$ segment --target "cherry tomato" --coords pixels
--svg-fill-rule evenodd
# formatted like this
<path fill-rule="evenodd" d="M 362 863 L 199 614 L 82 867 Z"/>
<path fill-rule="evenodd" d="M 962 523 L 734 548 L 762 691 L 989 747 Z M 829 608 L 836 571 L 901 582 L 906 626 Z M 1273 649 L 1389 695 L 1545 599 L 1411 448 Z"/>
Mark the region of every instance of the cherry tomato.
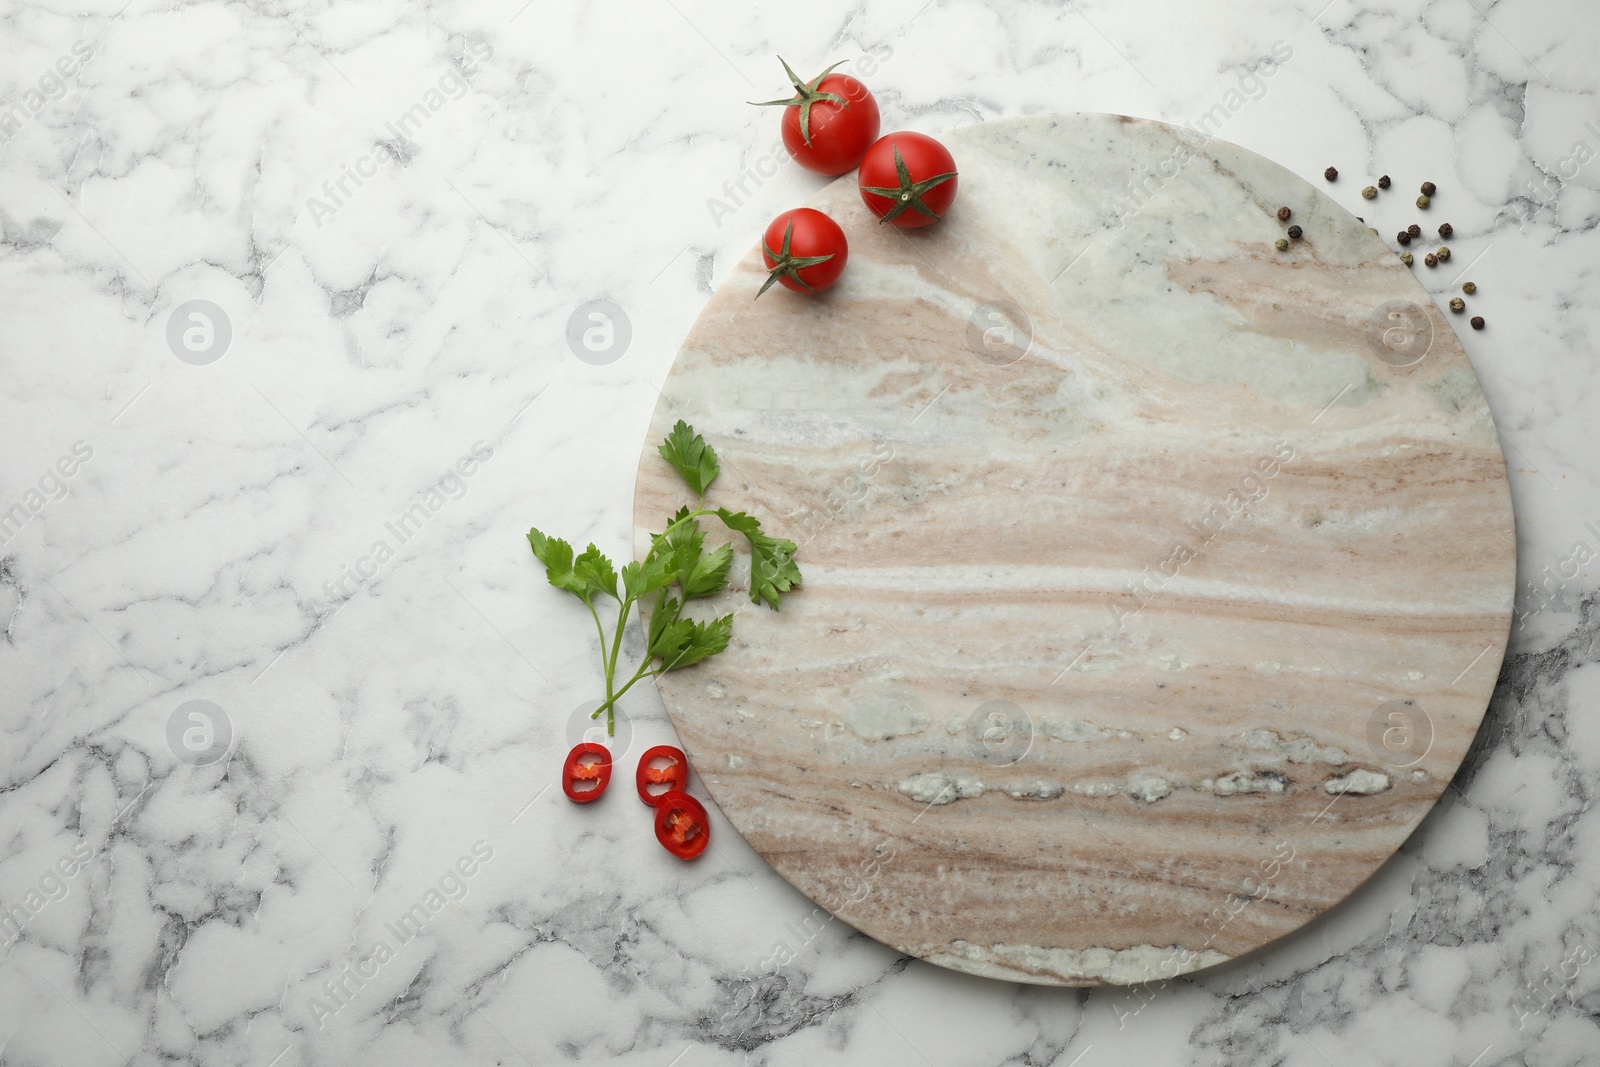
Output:
<path fill-rule="evenodd" d="M 830 176 L 842 175 L 855 168 L 878 136 L 880 125 L 880 113 L 874 97 L 864 84 L 849 75 L 831 73 L 839 64 L 832 65 L 807 84 L 779 57 L 796 91 L 794 98 L 762 102 L 756 106 L 781 106 L 785 108 L 781 125 L 782 139 L 791 156 L 806 169 Z"/>
<path fill-rule="evenodd" d="M 578 804 L 589 803 L 599 798 L 608 786 L 612 768 L 611 755 L 604 745 L 593 743 L 580 743 L 569 752 L 564 763 L 562 783 L 564 791 L 569 799 Z M 592 788 L 578 789 L 578 783 L 593 782 Z M 598 757 L 590 762 L 585 760 L 590 756 Z"/>
<path fill-rule="evenodd" d="M 871 146 L 861 164 L 858 181 L 863 202 L 880 220 L 902 228 L 917 228 L 940 221 L 955 199 L 958 181 L 954 159 L 946 148 L 935 139 L 919 133 L 904 131 L 886 135 Z"/>
<path fill-rule="evenodd" d="M 648 805 L 655 807 L 666 793 L 676 791 L 680 792 L 686 789 L 688 776 L 688 764 L 685 754 L 675 746 L 661 745 L 648 749 L 640 759 L 636 773 L 636 785 L 640 798 Z M 658 767 L 650 765 L 656 760 L 668 760 L 667 765 Z M 660 792 L 651 792 L 649 786 L 667 786 Z"/>
<path fill-rule="evenodd" d="M 768 226 L 763 236 L 762 253 L 769 275 L 756 296 L 763 295 L 776 281 L 792 291 L 814 293 L 832 286 L 843 271 L 848 257 L 848 243 L 840 226 L 826 214 L 811 208 L 799 208 L 780 214 Z"/>
<path fill-rule="evenodd" d="M 662 795 L 657 802 L 654 826 L 657 839 L 669 852 L 681 859 L 689 860 L 698 857 L 709 844 L 710 826 L 706 811 L 700 802 L 685 792 L 674 790 Z"/>

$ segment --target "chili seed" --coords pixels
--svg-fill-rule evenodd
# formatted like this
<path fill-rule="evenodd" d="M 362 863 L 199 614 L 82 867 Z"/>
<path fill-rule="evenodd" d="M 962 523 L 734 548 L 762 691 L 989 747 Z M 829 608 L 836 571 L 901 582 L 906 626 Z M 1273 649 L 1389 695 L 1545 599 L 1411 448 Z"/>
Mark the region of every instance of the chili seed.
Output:
<path fill-rule="evenodd" d="M 1469 281 L 1462 284 L 1462 291 L 1468 295 L 1473 295 L 1477 291 L 1477 287 L 1475 283 Z"/>
<path fill-rule="evenodd" d="M 1421 229 L 1420 225 L 1414 223 L 1407 227 L 1407 234 L 1413 238 L 1421 236 Z"/>
<path fill-rule="evenodd" d="M 1469 321 L 1474 330 L 1482 330 L 1485 325 L 1485 321 L 1482 316 L 1475 316 Z"/>
<path fill-rule="evenodd" d="M 1438 257 L 1433 253 L 1429 253 L 1425 255 L 1424 260 L 1425 265 L 1430 268 L 1436 267 L 1438 262 Z"/>
<path fill-rule="evenodd" d="M 1407 230 L 1401 230 L 1396 234 L 1396 239 L 1402 246 L 1407 245 L 1411 242 L 1412 236 Z"/>
<path fill-rule="evenodd" d="M 1391 185 L 1391 178 L 1387 175 L 1383 175 L 1378 179 L 1377 184 L 1380 189 L 1388 189 Z"/>
<path fill-rule="evenodd" d="M 1291 209 L 1286 206 L 1281 206 L 1277 212 L 1277 218 L 1281 221 L 1287 222 L 1292 214 Z"/>
<path fill-rule="evenodd" d="M 1425 196 L 1431 196 L 1435 194 L 1437 190 L 1435 184 L 1430 181 L 1424 181 L 1420 188 L 1420 192 Z"/>
<path fill-rule="evenodd" d="M 1414 262 L 1414 256 L 1409 252 L 1401 252 L 1400 257 L 1401 261 L 1408 267 L 1412 266 Z"/>
<path fill-rule="evenodd" d="M 1286 251 L 1289 247 L 1289 241 L 1284 238 L 1278 238 L 1275 242 L 1275 248 L 1280 252 Z"/>
<path fill-rule="evenodd" d="M 1425 210 L 1429 208 L 1431 201 L 1429 196 L 1425 194 L 1417 197 L 1416 206 L 1420 209 Z"/>
<path fill-rule="evenodd" d="M 1451 250 L 1446 246 L 1440 246 L 1436 252 L 1437 257 L 1441 262 L 1448 261 L 1451 257 Z"/>
<path fill-rule="evenodd" d="M 1450 238 L 1453 234 L 1453 226 L 1448 223 L 1444 223 L 1439 226 L 1438 231 L 1440 237 L 1444 239 Z"/>
<path fill-rule="evenodd" d="M 1292 239 L 1300 239 L 1303 234 L 1302 228 L 1298 225 L 1291 225 L 1287 231 L 1288 237 Z"/>
<path fill-rule="evenodd" d="M 1330 166 L 1325 169 L 1324 175 L 1325 180 L 1331 182 L 1337 179 L 1338 173 L 1337 168 Z"/>
<path fill-rule="evenodd" d="M 1465 301 L 1459 297 L 1454 297 L 1449 302 L 1449 307 L 1452 312 L 1457 313 L 1462 313 L 1465 309 Z"/>

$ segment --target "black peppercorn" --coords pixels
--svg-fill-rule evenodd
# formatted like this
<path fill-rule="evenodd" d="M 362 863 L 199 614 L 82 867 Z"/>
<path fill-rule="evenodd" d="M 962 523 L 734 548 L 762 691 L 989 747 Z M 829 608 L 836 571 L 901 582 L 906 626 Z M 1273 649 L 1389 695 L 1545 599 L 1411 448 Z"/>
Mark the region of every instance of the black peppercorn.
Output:
<path fill-rule="evenodd" d="M 1438 260 L 1437 256 L 1431 252 L 1424 256 L 1424 262 L 1427 267 L 1432 268 L 1437 266 Z"/>
<path fill-rule="evenodd" d="M 1281 221 L 1287 222 L 1292 214 L 1291 209 L 1286 206 L 1281 206 L 1277 212 L 1277 218 Z"/>
<path fill-rule="evenodd" d="M 1388 189 L 1391 185 L 1391 178 L 1387 175 L 1383 175 L 1378 179 L 1377 184 L 1380 189 Z"/>
<path fill-rule="evenodd" d="M 1325 180 L 1331 182 L 1337 179 L 1338 173 L 1337 168 L 1330 166 L 1324 171 Z"/>
<path fill-rule="evenodd" d="M 1407 245 L 1411 242 L 1412 236 L 1408 231 L 1402 230 L 1396 234 L 1396 239 L 1402 246 Z"/>
<path fill-rule="evenodd" d="M 1287 231 L 1288 237 L 1292 239 L 1300 239 L 1303 234 L 1302 228 L 1298 225 L 1291 225 Z"/>
<path fill-rule="evenodd" d="M 1414 223 L 1407 227 L 1407 233 L 1413 238 L 1421 236 L 1421 229 L 1420 225 Z"/>
<path fill-rule="evenodd" d="M 1448 223 L 1444 223 L 1439 226 L 1438 231 L 1440 237 L 1444 239 L 1450 238 L 1453 234 L 1453 226 Z"/>
<path fill-rule="evenodd" d="M 1468 295 L 1472 295 L 1476 293 L 1477 287 L 1475 283 L 1469 281 L 1462 284 L 1462 291 Z"/>
<path fill-rule="evenodd" d="M 1422 195 L 1430 197 L 1436 193 L 1436 187 L 1434 183 L 1430 181 L 1426 181 L 1421 184 L 1420 191 Z"/>
<path fill-rule="evenodd" d="M 1484 329 L 1485 321 L 1482 316 L 1475 316 L 1469 321 L 1474 330 L 1480 330 Z"/>

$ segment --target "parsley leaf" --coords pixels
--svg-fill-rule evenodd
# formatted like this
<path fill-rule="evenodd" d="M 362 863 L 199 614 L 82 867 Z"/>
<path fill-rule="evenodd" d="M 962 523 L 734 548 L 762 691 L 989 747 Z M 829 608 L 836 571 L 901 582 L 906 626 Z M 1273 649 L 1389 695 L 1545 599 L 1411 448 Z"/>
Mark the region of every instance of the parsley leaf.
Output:
<path fill-rule="evenodd" d="M 561 538 L 550 538 L 536 528 L 530 528 L 527 537 L 535 556 L 546 568 L 548 581 L 553 586 L 566 590 L 587 601 L 589 593 L 587 584 L 573 573 L 573 551 L 571 545 Z"/>
<path fill-rule="evenodd" d="M 721 470 L 714 449 L 681 418 L 658 449 L 659 454 L 678 472 L 688 486 L 702 499 Z"/>
<path fill-rule="evenodd" d="M 676 557 L 659 555 L 652 551 L 643 562 L 631 562 L 624 566 L 621 572 L 623 588 L 627 600 L 636 601 L 671 584 L 677 577 Z"/>
<path fill-rule="evenodd" d="M 779 596 L 801 582 L 801 572 L 792 559 L 797 547 L 792 541 L 767 535 L 761 529 L 759 520 L 743 512 L 731 512 L 725 508 L 717 508 L 716 513 L 726 526 L 744 535 L 749 543 L 752 553 L 750 592 L 752 602 L 765 604 L 777 611 L 779 604 Z"/>
<path fill-rule="evenodd" d="M 588 587 L 591 596 L 593 592 L 603 592 L 614 599 L 618 599 L 617 588 L 617 576 L 611 561 L 601 553 L 592 542 L 573 562 L 573 574 Z"/>

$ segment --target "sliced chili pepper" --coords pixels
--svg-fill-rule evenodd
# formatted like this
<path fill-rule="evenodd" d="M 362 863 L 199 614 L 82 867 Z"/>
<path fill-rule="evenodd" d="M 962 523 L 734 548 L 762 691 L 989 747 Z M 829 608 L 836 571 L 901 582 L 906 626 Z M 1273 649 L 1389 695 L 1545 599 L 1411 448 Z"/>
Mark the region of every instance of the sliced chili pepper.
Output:
<path fill-rule="evenodd" d="M 706 811 L 699 801 L 683 791 L 674 790 L 664 794 L 657 800 L 654 824 L 657 839 L 669 852 L 681 859 L 690 860 L 699 856 L 709 844 L 710 826 Z"/>
<path fill-rule="evenodd" d="M 612 768 L 612 760 L 609 750 L 603 745 L 595 743 L 579 743 L 568 753 L 563 768 L 562 786 L 570 801 L 581 804 L 589 803 L 599 798 L 608 786 Z M 577 785 L 584 782 L 593 782 L 593 788 L 578 789 Z M 584 759 L 590 756 L 599 757 L 591 762 Z"/>
<path fill-rule="evenodd" d="M 661 745 L 648 749 L 640 759 L 636 773 L 636 786 L 640 797 L 648 806 L 657 806 L 664 795 L 674 791 L 682 792 L 686 789 L 688 777 L 688 762 L 683 751 L 673 746 Z M 659 792 L 650 792 L 649 786 L 666 784 L 666 789 Z M 652 761 L 661 759 L 670 760 L 666 766 L 652 766 Z"/>

